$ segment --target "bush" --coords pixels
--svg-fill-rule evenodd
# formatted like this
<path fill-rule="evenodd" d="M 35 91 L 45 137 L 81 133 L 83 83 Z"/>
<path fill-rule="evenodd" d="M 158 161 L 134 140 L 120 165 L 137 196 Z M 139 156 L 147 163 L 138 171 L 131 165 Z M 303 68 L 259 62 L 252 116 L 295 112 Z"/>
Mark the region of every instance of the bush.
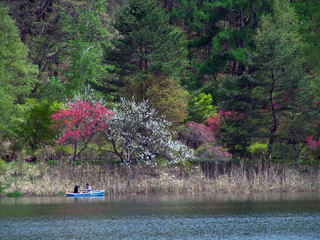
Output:
<path fill-rule="evenodd" d="M 220 146 L 217 143 L 215 138 L 213 134 L 208 127 L 203 124 L 192 122 L 187 122 L 185 130 L 181 132 L 181 139 L 190 147 L 196 149 L 195 154 L 195 158 L 196 157 L 195 161 L 201 161 L 214 162 L 232 160 L 232 155 Z"/>
<path fill-rule="evenodd" d="M 22 197 L 22 193 L 21 193 L 17 191 L 13 192 L 11 192 L 6 195 L 9 197 Z"/>
<path fill-rule="evenodd" d="M 196 150 L 196 156 L 197 160 L 205 161 L 210 162 L 224 162 L 232 159 L 232 155 L 220 146 L 216 146 L 211 143 L 212 144 L 208 143 L 203 145 Z"/>
<path fill-rule="evenodd" d="M 261 156 L 266 154 L 268 150 L 268 145 L 266 144 L 258 143 L 255 143 L 251 144 L 248 148 L 249 151 L 252 155 L 257 156 Z"/>
<path fill-rule="evenodd" d="M 60 105 L 56 104 L 52 105 L 45 101 L 43 102 L 38 102 L 34 99 L 28 99 L 23 116 L 25 120 L 18 125 L 17 131 L 20 141 L 24 143 L 34 151 L 42 145 L 52 145 L 57 134 L 53 130 L 49 128 L 53 123 L 52 118 L 51 120 L 51 115 L 57 111 Z"/>
<path fill-rule="evenodd" d="M 248 151 L 251 153 L 251 157 L 256 163 L 260 161 L 262 162 L 267 156 L 268 149 L 268 145 L 267 144 L 259 143 L 253 143 L 248 147 Z"/>
<path fill-rule="evenodd" d="M 6 170 L 6 162 L 2 159 L 0 157 L 0 174 L 4 173 Z"/>
<path fill-rule="evenodd" d="M 203 122 L 212 116 L 216 115 L 217 109 L 216 111 L 216 107 L 213 104 L 213 99 L 211 94 L 207 94 L 203 92 L 194 96 L 193 96 L 189 102 L 188 110 L 189 114 L 188 120 L 190 120 L 198 122 Z"/>
<path fill-rule="evenodd" d="M 67 156 L 71 156 L 73 153 L 73 148 L 71 146 L 67 145 L 56 145 L 54 148 L 55 153 L 58 157 Z"/>
<path fill-rule="evenodd" d="M 204 124 L 192 122 L 188 122 L 187 124 L 186 122 L 186 127 L 180 134 L 181 139 L 186 143 L 186 145 L 195 149 L 199 148 L 202 144 L 208 143 L 211 142 L 215 142 L 215 138 L 214 136 L 207 126 L 204 125 Z"/>

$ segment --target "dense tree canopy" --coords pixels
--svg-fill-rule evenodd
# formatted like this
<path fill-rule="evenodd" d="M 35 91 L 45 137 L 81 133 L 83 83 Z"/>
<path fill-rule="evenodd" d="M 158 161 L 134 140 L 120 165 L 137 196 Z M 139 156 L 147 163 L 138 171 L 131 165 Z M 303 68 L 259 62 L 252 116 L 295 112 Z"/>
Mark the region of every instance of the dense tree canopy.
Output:
<path fill-rule="evenodd" d="M 135 98 L 136 102 L 127 101 L 127 105 L 140 106 L 148 102 L 156 120 L 162 115 L 175 124 L 164 131 L 178 131 L 179 134 L 170 136 L 199 142 L 190 144 L 202 158 L 218 158 L 221 154 L 228 160 L 232 153 L 233 159 L 260 159 L 263 155 L 265 162 L 305 163 L 309 160 L 319 163 L 320 155 L 319 144 L 319 127 L 320 63 L 319 33 L 320 5 L 319 1 L 244 0 L 240 1 L 228 0 L 84 0 L 78 1 L 66 0 L 1 1 L 0 15 L 0 140 L 12 149 L 35 151 L 43 146 L 53 144 L 57 135 L 45 130 L 51 121 L 48 117 L 55 102 L 61 103 L 66 111 L 72 111 L 71 99 L 84 93 L 89 85 L 99 100 L 107 103 L 103 106 L 116 106 L 122 97 L 129 99 Z M 96 144 L 95 149 L 105 150 L 114 147 L 115 153 L 123 161 L 135 162 L 142 154 L 138 150 L 129 154 L 126 149 L 134 141 L 136 149 L 148 149 L 150 158 L 154 161 L 163 157 L 173 160 L 173 156 L 158 152 L 151 146 L 142 144 L 133 135 L 145 128 L 149 135 L 153 134 L 149 128 L 153 126 L 148 119 L 144 119 L 146 126 L 130 116 L 128 122 L 115 118 L 113 124 L 118 124 L 118 128 L 114 127 L 114 138 L 104 139 L 104 146 Z M 129 116 L 132 109 L 115 109 L 119 116 Z M 124 138 L 128 125 L 133 132 L 130 139 Z M 82 146 L 96 143 L 91 139 Z"/>

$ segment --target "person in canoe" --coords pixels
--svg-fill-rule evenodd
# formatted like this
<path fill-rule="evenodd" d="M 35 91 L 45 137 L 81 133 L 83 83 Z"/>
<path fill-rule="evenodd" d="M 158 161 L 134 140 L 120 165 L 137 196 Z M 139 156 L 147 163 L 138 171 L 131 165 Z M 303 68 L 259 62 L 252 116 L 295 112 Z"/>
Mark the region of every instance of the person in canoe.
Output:
<path fill-rule="evenodd" d="M 72 193 L 79 193 L 79 191 L 80 185 L 76 185 L 74 189 L 74 192 Z"/>
<path fill-rule="evenodd" d="M 88 182 L 86 185 L 86 189 L 85 187 L 84 192 L 91 193 L 92 193 L 92 189 L 90 185 L 89 184 Z"/>

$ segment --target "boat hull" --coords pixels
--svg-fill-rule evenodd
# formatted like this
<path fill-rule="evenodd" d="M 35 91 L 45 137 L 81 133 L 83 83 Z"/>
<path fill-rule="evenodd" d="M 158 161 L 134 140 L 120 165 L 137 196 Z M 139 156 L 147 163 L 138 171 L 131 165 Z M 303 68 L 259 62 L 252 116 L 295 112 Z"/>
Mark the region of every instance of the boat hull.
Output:
<path fill-rule="evenodd" d="M 88 197 L 103 196 L 105 195 L 105 190 L 100 190 L 96 191 L 92 191 L 91 193 L 67 193 L 66 196 L 69 197 Z"/>

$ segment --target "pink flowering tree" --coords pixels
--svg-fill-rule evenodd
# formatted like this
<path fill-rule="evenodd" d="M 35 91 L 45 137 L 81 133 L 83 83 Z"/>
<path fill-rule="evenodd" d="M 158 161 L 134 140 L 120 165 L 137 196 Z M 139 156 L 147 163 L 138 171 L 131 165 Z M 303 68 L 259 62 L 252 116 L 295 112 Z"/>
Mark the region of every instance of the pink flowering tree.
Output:
<path fill-rule="evenodd" d="M 207 120 L 208 126 L 210 130 L 216 138 L 217 138 L 221 137 L 221 128 L 229 123 L 238 121 L 244 119 L 244 114 L 236 111 L 219 111 L 216 115 L 212 116 Z"/>
<path fill-rule="evenodd" d="M 306 142 L 308 147 L 313 150 L 317 151 L 320 150 L 320 139 L 317 140 L 316 138 L 315 140 L 313 136 L 310 136 L 306 138 Z"/>
<path fill-rule="evenodd" d="M 203 160 L 213 162 L 230 160 L 232 158 L 232 154 L 231 154 L 217 144 L 216 139 L 213 133 L 209 127 L 201 123 L 189 122 L 186 125 L 186 129 L 181 133 L 181 137 L 186 144 L 188 146 L 196 149 L 196 159 Z"/>
<path fill-rule="evenodd" d="M 320 152 L 320 121 L 317 121 L 317 122 L 313 124 L 313 130 L 315 130 L 315 132 L 314 136 L 308 136 L 305 140 L 307 145 L 310 150 L 318 152 L 319 150 Z"/>
<path fill-rule="evenodd" d="M 206 143 L 213 142 L 215 142 L 215 137 L 207 126 L 201 123 L 197 123 L 192 121 L 187 123 L 186 122 L 186 126 L 185 130 L 180 133 L 180 136 L 186 144 L 186 145 L 195 149 L 197 149 L 202 145 Z"/>
<path fill-rule="evenodd" d="M 79 155 L 87 148 L 89 143 L 95 141 L 99 141 L 100 134 L 108 129 L 106 122 L 111 119 L 114 115 L 114 113 L 98 101 L 88 100 L 84 100 L 77 98 L 74 101 L 70 102 L 64 106 L 61 110 L 51 116 L 54 122 L 53 129 L 62 129 L 61 136 L 57 142 L 58 143 L 74 144 L 74 151 L 73 160 L 76 160 Z"/>
<path fill-rule="evenodd" d="M 312 117 L 311 119 L 315 119 L 316 120 L 312 122 L 312 125 L 308 132 L 308 136 L 304 139 L 308 149 L 309 150 L 305 153 L 313 155 L 315 158 L 319 160 L 320 158 L 320 122 L 319 117 L 320 109 L 320 101 L 316 101 L 314 105 L 316 108 L 314 109 L 317 114 L 317 115 Z M 310 106 L 310 107 L 311 108 L 313 105 Z"/>

